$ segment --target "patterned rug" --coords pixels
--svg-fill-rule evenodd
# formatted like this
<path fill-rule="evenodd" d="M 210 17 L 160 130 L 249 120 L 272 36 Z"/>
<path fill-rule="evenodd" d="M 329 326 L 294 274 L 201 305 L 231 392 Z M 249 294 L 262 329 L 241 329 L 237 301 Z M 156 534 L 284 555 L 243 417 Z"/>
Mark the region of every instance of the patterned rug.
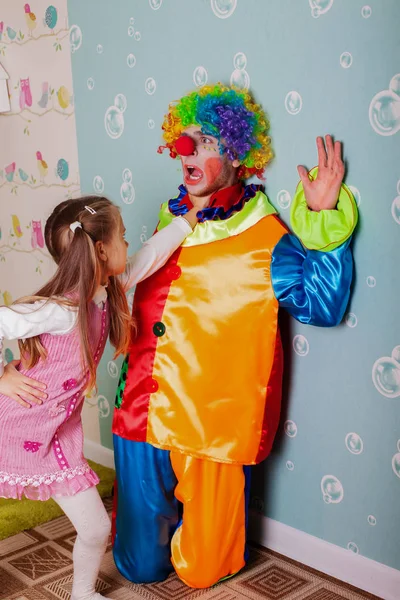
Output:
<path fill-rule="evenodd" d="M 162 583 L 141 586 L 130 583 L 117 572 L 112 558 L 111 545 L 109 545 L 99 576 L 97 591 L 115 600 L 287 600 L 379 600 L 375 597 L 261 547 L 252 546 L 249 564 L 239 575 L 213 588 L 205 590 L 194 590 L 186 587 L 174 574 Z M 72 569 L 71 553 L 75 537 L 74 530 L 67 518 L 64 516 L 4 540 L 0 541 L 0 600 L 70 600 Z M 111 511 L 111 499 L 107 499 L 105 503 L 107 510 Z"/>

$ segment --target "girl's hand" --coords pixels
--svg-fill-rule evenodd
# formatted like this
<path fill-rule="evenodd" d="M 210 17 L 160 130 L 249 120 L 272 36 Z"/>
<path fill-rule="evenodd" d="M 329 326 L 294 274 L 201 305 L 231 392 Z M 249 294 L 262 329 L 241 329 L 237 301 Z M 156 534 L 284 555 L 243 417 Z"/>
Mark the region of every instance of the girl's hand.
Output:
<path fill-rule="evenodd" d="M 311 181 L 304 166 L 298 166 L 297 170 L 303 184 L 305 198 L 309 208 L 315 211 L 335 209 L 337 203 L 344 174 L 344 164 L 341 157 L 341 143 L 337 141 L 333 144 L 332 136 L 326 134 L 326 151 L 322 136 L 317 138 L 318 160 L 318 173 L 316 179 Z"/>
<path fill-rule="evenodd" d="M 198 213 L 200 209 L 198 207 L 194 207 L 182 216 L 188 221 L 192 228 L 193 229 L 198 222 L 197 211 Z"/>
<path fill-rule="evenodd" d="M 46 389 L 46 385 L 20 374 L 15 367 L 19 364 L 20 361 L 14 360 L 5 367 L 3 375 L 0 378 L 0 393 L 5 395 L 17 401 L 22 407 L 31 408 L 31 404 L 42 404 L 42 400 L 47 398 L 47 394 L 42 391 Z"/>

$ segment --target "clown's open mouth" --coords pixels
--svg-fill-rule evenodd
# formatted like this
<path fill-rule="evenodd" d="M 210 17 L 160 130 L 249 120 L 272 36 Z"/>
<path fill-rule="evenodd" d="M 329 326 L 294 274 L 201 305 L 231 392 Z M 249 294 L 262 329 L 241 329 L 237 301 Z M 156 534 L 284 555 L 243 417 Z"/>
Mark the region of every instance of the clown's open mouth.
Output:
<path fill-rule="evenodd" d="M 191 165 L 186 165 L 185 168 L 185 182 L 188 183 L 195 184 L 193 183 L 198 183 L 203 177 L 203 172 L 195 166 Z"/>

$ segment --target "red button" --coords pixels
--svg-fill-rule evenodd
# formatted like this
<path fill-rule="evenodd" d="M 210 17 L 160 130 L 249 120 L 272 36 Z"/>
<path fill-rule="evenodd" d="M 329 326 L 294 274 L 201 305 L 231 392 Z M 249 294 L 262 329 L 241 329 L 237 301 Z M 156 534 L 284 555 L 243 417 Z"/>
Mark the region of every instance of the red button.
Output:
<path fill-rule="evenodd" d="M 145 387 L 147 392 L 153 393 L 157 391 L 159 387 L 158 383 L 155 379 L 151 378 L 148 378 L 145 383 Z"/>
<path fill-rule="evenodd" d="M 179 266 L 175 266 L 170 268 L 169 273 L 172 280 L 176 280 L 180 278 L 182 272 L 180 267 Z"/>

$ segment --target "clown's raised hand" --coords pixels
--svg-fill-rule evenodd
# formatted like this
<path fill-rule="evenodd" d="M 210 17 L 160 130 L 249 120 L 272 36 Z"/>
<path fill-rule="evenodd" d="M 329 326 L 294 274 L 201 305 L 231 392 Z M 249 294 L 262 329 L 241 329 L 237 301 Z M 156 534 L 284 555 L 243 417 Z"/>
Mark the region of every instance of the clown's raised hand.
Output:
<path fill-rule="evenodd" d="M 331 135 L 325 135 L 325 145 L 322 137 L 317 137 L 318 161 L 318 173 L 315 179 L 310 180 L 308 173 L 304 166 L 298 166 L 297 169 L 303 185 L 306 202 L 311 210 L 315 211 L 335 209 L 337 203 L 340 189 L 344 174 L 344 164 L 341 157 L 341 142 L 336 141 L 334 144 Z"/>

